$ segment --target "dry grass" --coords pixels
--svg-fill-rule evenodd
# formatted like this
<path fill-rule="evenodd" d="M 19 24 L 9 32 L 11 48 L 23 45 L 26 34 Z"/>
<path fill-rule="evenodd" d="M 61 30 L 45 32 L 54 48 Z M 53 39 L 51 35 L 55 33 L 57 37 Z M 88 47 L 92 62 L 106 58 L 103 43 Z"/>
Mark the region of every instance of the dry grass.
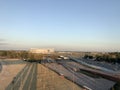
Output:
<path fill-rule="evenodd" d="M 3 68 L 0 74 L 0 90 L 5 90 L 5 89 L 13 79 L 17 74 L 18 72 L 24 68 L 25 64 L 20 64 L 22 65 L 18 64 L 20 65 L 16 64 L 18 65 L 3 65 Z"/>
<path fill-rule="evenodd" d="M 60 76 L 54 72 L 48 69 L 42 65 L 39 64 L 38 66 L 37 77 L 37 90 L 82 90 L 82 88 L 80 87 L 68 80 L 63 77 Z"/>
<path fill-rule="evenodd" d="M 82 88 L 80 87 L 68 80 L 63 77 L 59 76 L 59 75 L 52 71 L 40 64 L 38 64 L 37 69 L 38 67 L 37 72 L 37 85 L 36 83 L 37 90 L 82 90 Z M 20 71 L 25 67 L 25 64 L 19 64 L 15 65 L 4 65 L 3 68 L 2 72 L 0 74 L 0 90 L 5 90 L 6 87 L 10 84 L 13 79 L 18 73 Z"/>

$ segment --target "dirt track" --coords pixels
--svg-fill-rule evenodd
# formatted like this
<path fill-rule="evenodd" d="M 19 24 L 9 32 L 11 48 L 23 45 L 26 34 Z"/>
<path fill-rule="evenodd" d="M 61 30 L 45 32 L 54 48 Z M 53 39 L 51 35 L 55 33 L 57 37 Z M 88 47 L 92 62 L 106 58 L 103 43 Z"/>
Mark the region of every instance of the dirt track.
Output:
<path fill-rule="evenodd" d="M 52 71 L 46 67 L 40 64 L 34 63 L 28 63 L 24 64 L 20 65 L 21 64 L 13 65 L 4 65 L 3 70 L 0 74 L 1 79 L 0 82 L 0 90 L 82 90 L 82 88 L 73 83 L 65 78 Z"/>
<path fill-rule="evenodd" d="M 18 73 L 18 72 L 24 68 L 25 64 L 21 64 L 17 65 L 13 64 L 15 65 L 3 65 L 2 70 L 0 74 L 0 90 L 5 90 L 5 89 L 13 79 Z"/>
<path fill-rule="evenodd" d="M 82 90 L 80 87 L 68 80 L 63 77 L 60 76 L 47 68 L 40 64 L 38 65 L 37 80 L 37 90 Z"/>

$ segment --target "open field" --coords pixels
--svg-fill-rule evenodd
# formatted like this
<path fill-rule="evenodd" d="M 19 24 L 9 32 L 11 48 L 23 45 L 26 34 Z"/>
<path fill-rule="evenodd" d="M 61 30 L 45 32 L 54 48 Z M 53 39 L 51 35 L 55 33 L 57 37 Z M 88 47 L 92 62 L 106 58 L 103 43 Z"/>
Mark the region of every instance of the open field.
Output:
<path fill-rule="evenodd" d="M 0 73 L 0 78 L 1 76 L 0 83 L 0 90 L 83 90 L 83 88 L 88 88 L 91 90 L 108 90 L 112 88 L 116 83 L 115 81 L 112 81 L 102 77 L 99 75 L 95 75 L 89 72 L 88 71 L 95 71 L 93 72 L 99 73 L 103 73 L 103 72 L 97 69 L 91 68 L 85 65 L 74 60 L 69 59 L 65 60 L 64 59 L 58 60 L 54 60 L 47 58 L 49 59 L 47 59 L 40 61 L 33 61 L 13 60 L 14 61 L 8 60 L 1 60 L 0 62 L 2 65 L 2 70 Z M 109 72 L 104 72 L 105 74 Z M 86 71 L 84 70 L 89 70 L 87 71 Z"/>
<path fill-rule="evenodd" d="M 38 64 L 38 68 L 37 79 L 37 90 L 82 90 L 82 88 L 81 88 L 75 84 L 61 76 L 60 76 L 54 72 L 52 71 L 40 64 Z"/>
<path fill-rule="evenodd" d="M 1 73 L 0 74 L 1 79 L 0 80 L 0 90 L 84 90 L 81 87 L 72 82 L 68 80 L 62 76 L 59 75 L 53 71 L 42 65 L 37 63 L 32 63 L 26 62 L 26 64 L 21 61 L 18 60 L 13 63 L 13 61 L 9 62 L 11 61 L 4 61 L 3 64 L 3 68 Z M 23 64 L 18 64 L 21 63 Z"/>
<path fill-rule="evenodd" d="M 15 65 L 3 65 L 2 70 L 0 74 L 0 90 L 5 90 L 5 89 L 13 79 L 17 74 L 18 72 L 24 68 L 25 64 L 21 64 L 17 65 L 13 64 Z"/>

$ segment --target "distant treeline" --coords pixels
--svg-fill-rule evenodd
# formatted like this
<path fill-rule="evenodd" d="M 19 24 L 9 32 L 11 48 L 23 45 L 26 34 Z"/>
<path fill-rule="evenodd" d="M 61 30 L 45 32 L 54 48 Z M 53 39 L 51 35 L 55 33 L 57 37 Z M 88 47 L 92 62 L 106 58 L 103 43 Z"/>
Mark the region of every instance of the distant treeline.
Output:
<path fill-rule="evenodd" d="M 30 53 L 29 51 L 20 51 L 10 50 L 8 51 L 0 51 L 0 58 L 4 59 L 7 58 L 13 58 L 20 59 L 33 60 L 40 60 L 45 59 L 45 57 L 57 58 L 56 57 L 55 55 L 39 54 Z"/>
<path fill-rule="evenodd" d="M 99 55 L 100 54 L 92 55 L 87 55 L 87 54 L 83 57 L 86 59 L 93 59 L 97 61 L 103 61 L 111 63 L 120 63 L 120 53 L 118 52 L 115 52 L 111 53 L 107 53 Z"/>
<path fill-rule="evenodd" d="M 0 57 L 3 58 L 27 58 L 28 56 L 28 52 L 26 51 L 16 51 L 10 50 L 8 51 L 0 51 Z"/>
<path fill-rule="evenodd" d="M 46 58 L 47 57 L 53 58 L 54 59 L 58 57 L 58 54 L 46 55 L 48 54 L 38 54 L 30 53 L 29 51 L 15 50 L 5 50 L 7 51 L 1 50 L 0 53 L 0 58 L 4 58 L 2 59 L 7 58 L 15 58 L 20 59 L 35 60 L 41 60 Z M 88 53 L 90 54 L 85 54 L 84 58 L 87 59 L 93 59 L 97 61 L 103 61 L 111 63 L 117 63 L 115 62 L 120 63 L 120 52 L 114 52 L 112 53 L 107 53 L 99 54 L 101 53 L 93 54 Z"/>

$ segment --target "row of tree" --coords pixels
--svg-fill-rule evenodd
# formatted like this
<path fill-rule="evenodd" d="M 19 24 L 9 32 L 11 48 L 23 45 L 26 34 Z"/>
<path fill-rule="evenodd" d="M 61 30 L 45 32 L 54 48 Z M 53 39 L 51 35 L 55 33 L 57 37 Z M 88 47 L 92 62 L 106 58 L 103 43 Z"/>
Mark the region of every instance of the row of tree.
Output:
<path fill-rule="evenodd" d="M 7 58 L 12 58 L 19 59 L 32 60 L 42 60 L 48 58 L 53 58 L 53 59 L 57 58 L 58 55 L 52 54 L 54 55 L 42 54 L 31 53 L 28 51 L 20 51 L 10 50 L 8 51 L 0 51 L 0 58 L 4 58 L 2 59 Z"/>
<path fill-rule="evenodd" d="M 120 63 L 120 53 L 119 52 L 115 52 L 113 53 L 107 53 L 99 55 L 100 54 L 92 55 L 85 55 L 84 58 L 87 59 L 93 59 L 97 61 L 103 61 L 111 63 L 117 63 L 115 62 Z"/>
<path fill-rule="evenodd" d="M 0 58 L 16 58 L 20 59 L 35 60 L 41 60 L 45 58 L 45 57 L 49 57 L 54 59 L 57 58 L 58 55 L 57 54 L 55 55 L 56 54 L 50 55 L 39 54 L 29 53 L 29 51 L 21 51 L 9 50 L 7 51 L 0 51 Z M 117 63 L 115 62 L 120 63 L 120 53 L 119 52 L 116 52 L 112 53 L 98 54 L 94 55 L 90 54 L 87 54 L 83 57 L 86 59 L 93 59 L 97 61 L 103 61 L 113 63 Z"/>
<path fill-rule="evenodd" d="M 32 59 L 36 60 L 44 58 L 42 57 L 44 56 L 40 54 L 36 54 L 30 53 L 27 51 L 17 51 L 11 50 L 9 51 L 0 51 L 0 58 L 11 58 L 24 59 Z"/>

